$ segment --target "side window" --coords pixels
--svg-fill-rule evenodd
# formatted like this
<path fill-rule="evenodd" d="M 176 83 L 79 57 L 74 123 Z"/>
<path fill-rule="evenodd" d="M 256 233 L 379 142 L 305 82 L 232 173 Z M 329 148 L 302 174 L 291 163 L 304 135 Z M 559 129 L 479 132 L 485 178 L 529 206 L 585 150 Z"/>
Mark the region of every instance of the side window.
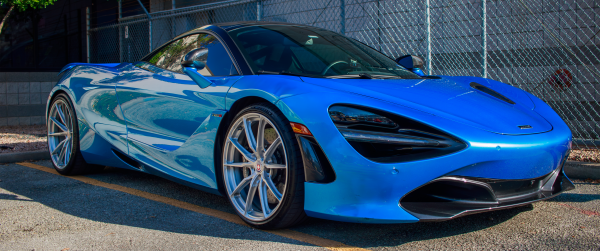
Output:
<path fill-rule="evenodd" d="M 152 56 L 148 62 L 155 65 L 158 67 L 174 72 L 183 73 L 182 71 L 181 62 L 187 53 L 198 48 L 203 48 L 208 50 L 208 52 L 205 63 L 206 67 L 198 72 L 205 76 L 220 76 L 239 75 L 229 55 L 223 45 L 214 36 L 207 34 L 195 34 L 193 35 L 189 35 L 171 43 Z"/>

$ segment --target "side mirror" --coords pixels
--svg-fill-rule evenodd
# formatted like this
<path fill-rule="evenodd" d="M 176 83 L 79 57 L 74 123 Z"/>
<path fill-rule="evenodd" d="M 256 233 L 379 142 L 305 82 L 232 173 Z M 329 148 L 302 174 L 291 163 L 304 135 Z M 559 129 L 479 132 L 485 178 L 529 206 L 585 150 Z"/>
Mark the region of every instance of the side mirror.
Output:
<path fill-rule="evenodd" d="M 424 60 L 421 58 L 416 56 L 410 55 L 407 55 L 400 57 L 395 60 L 398 64 L 406 68 L 416 74 L 420 76 L 425 76 L 424 71 L 423 73 L 422 69 L 424 65 Z"/>
<path fill-rule="evenodd" d="M 199 73 L 198 71 L 203 69 L 207 66 L 205 64 L 208 54 L 208 49 L 200 48 L 201 49 L 196 49 L 189 52 L 184 58 L 181 63 L 182 71 L 186 74 L 195 82 L 202 88 L 206 88 L 212 84 L 212 81 L 211 81 Z"/>

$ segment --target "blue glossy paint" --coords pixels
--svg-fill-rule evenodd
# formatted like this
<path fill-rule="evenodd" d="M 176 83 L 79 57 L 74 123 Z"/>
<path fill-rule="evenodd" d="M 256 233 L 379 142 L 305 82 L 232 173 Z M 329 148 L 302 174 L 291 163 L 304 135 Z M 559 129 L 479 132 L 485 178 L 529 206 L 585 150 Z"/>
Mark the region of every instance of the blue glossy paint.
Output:
<path fill-rule="evenodd" d="M 419 76 L 423 77 L 424 76 L 425 76 L 424 72 L 419 68 L 413 68 L 411 71 Z"/>
<path fill-rule="evenodd" d="M 305 210 L 309 216 L 352 222 L 387 223 L 415 222 L 419 220 L 397 204 L 402 196 L 420 186 L 441 176 L 450 175 L 499 179 L 526 179 L 539 177 L 554 171 L 569 150 L 572 134 L 562 119 L 543 101 L 519 89 L 493 80 L 471 77 L 441 77 L 441 79 L 331 79 L 276 75 L 253 75 L 238 49 L 220 27 L 214 25 L 184 33 L 181 37 L 196 32 L 208 31 L 217 35 L 227 44 L 242 75 L 227 77 L 208 77 L 213 84 L 201 89 L 189 76 L 156 68 L 152 72 L 129 64 L 90 65 L 82 64 L 67 66 L 63 78 L 51 92 L 64 91 L 72 98 L 79 121 L 81 149 L 87 162 L 133 169 L 111 153 L 113 148 L 142 163 L 141 171 L 159 175 L 209 192 L 218 193 L 217 179 L 214 155 L 217 130 L 233 105 L 243 98 L 258 97 L 274 104 L 291 121 L 306 125 L 324 151 L 336 174 L 336 180 L 328 184 L 305 183 Z M 335 104 L 349 104 L 368 107 L 403 116 L 424 123 L 453 135 L 467 143 L 468 147 L 453 154 L 417 161 L 398 163 L 376 163 L 360 155 L 342 136 L 329 117 L 328 108 Z M 512 105 L 469 87 L 471 82 L 482 84 L 513 100 L 517 104 Z M 532 129 L 520 129 L 518 125 L 532 125 Z M 138 66 L 148 63 L 138 62 Z"/>

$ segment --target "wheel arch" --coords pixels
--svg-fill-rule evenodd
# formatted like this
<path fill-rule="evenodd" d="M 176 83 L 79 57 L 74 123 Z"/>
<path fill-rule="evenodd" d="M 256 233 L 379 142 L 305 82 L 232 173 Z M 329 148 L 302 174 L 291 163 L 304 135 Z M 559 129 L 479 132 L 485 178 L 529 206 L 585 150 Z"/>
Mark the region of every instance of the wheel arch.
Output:
<path fill-rule="evenodd" d="M 227 131 L 235 116 L 242 110 L 246 107 L 254 104 L 263 103 L 270 103 L 274 105 L 274 103 L 262 97 L 256 96 L 247 96 L 237 100 L 232 104 L 230 108 L 224 116 L 217 130 L 217 135 L 215 139 L 215 143 L 213 152 L 214 154 L 214 167 L 217 184 L 217 188 L 220 193 L 225 196 L 227 194 L 222 180 L 221 178 L 223 174 L 221 169 L 222 161 L 222 150 L 223 144 Z"/>

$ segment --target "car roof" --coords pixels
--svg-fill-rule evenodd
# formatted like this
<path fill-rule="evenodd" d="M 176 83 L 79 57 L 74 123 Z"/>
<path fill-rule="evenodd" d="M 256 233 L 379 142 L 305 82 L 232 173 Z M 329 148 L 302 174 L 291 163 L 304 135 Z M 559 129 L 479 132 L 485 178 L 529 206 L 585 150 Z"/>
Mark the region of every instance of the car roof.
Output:
<path fill-rule="evenodd" d="M 306 25 L 289 23 L 283 22 L 258 21 L 257 21 L 242 21 L 238 22 L 229 22 L 213 24 L 214 25 L 219 27 L 227 31 L 229 31 L 237 28 L 244 27 L 260 25 L 271 25 L 292 26 L 301 26 L 313 28 L 317 28 L 315 27 Z"/>
<path fill-rule="evenodd" d="M 259 21 L 238 21 L 236 22 L 232 22 L 216 23 L 207 25 L 197 28 L 188 31 L 181 34 L 176 37 L 181 37 L 203 30 L 211 30 L 217 27 L 227 32 L 237 28 L 243 27 L 247 27 L 261 25 L 268 25 L 291 26 L 298 26 L 315 29 L 322 29 L 317 27 L 306 25 L 289 23 L 281 22 Z"/>

